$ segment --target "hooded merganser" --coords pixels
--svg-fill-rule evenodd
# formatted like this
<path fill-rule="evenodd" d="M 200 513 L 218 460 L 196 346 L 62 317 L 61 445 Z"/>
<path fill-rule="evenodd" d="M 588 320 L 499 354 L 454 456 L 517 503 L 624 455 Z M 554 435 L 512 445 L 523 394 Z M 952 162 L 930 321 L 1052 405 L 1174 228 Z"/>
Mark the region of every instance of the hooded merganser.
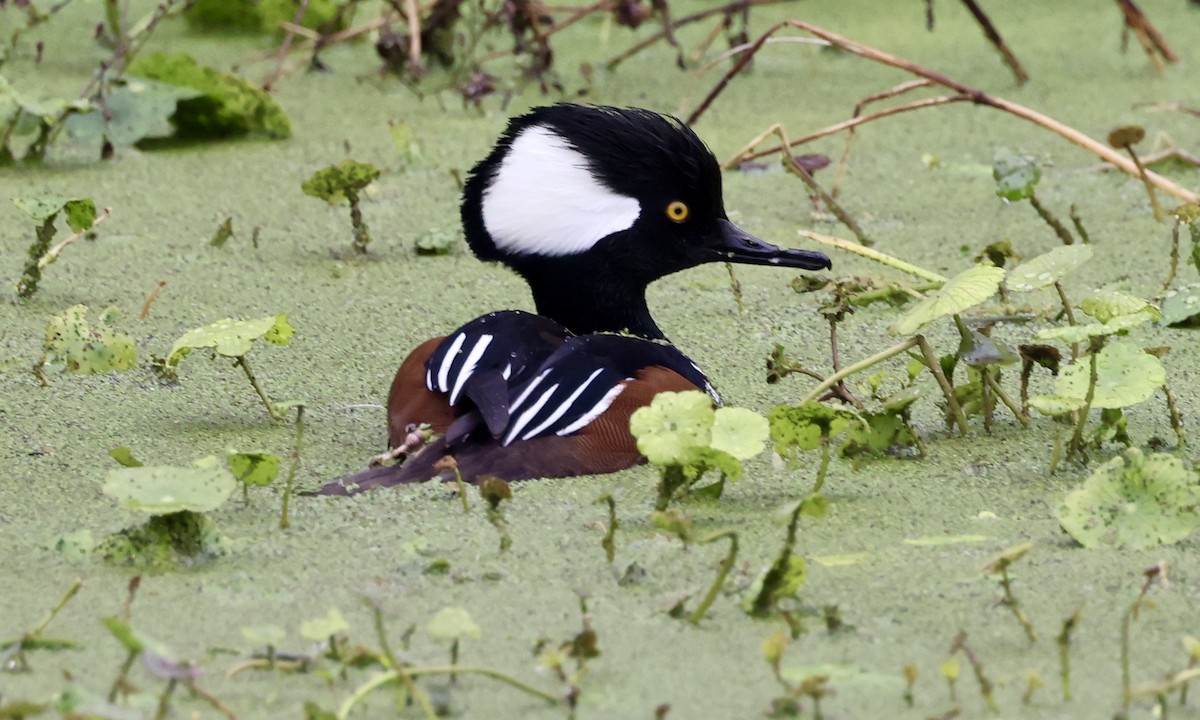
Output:
<path fill-rule="evenodd" d="M 832 266 L 824 253 L 778 248 L 753 237 L 729 222 L 723 206 L 721 171 L 716 159 L 693 131 L 676 118 L 640 109 L 560 104 L 538 108 L 511 120 L 491 153 L 473 168 L 465 185 L 461 211 L 467 242 L 480 260 L 502 262 L 523 277 L 531 288 L 538 315 L 517 311 L 494 312 L 473 320 L 449 335 L 427 341 L 410 354 L 395 375 L 388 398 L 389 447 L 411 449 L 413 428 L 424 423 L 441 436 L 396 466 L 374 468 L 325 485 L 320 494 L 347 494 L 375 487 L 426 480 L 440 473 L 434 464 L 451 454 L 465 480 L 488 474 L 511 480 L 617 472 L 643 460 L 628 429 L 630 415 L 660 392 L 703 389 L 719 404 L 720 398 L 698 366 L 668 342 L 648 311 L 645 294 L 648 284 L 668 274 L 715 260 L 816 270 Z"/>

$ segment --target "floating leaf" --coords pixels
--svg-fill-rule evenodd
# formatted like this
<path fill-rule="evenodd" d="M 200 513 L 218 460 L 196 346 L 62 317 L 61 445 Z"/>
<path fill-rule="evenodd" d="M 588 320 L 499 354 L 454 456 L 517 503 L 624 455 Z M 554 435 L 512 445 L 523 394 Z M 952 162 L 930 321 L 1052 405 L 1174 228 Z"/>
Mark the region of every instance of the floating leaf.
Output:
<path fill-rule="evenodd" d="M 478 639 L 482 637 L 482 631 L 465 609 L 460 607 L 446 607 L 437 612 L 426 628 L 426 632 L 435 639 L 454 640 L 465 638 Z"/>
<path fill-rule="evenodd" d="M 187 332 L 174 343 L 166 360 L 166 367 L 173 369 L 192 349 L 213 348 L 218 354 L 229 357 L 239 357 L 246 354 L 253 346 L 253 341 L 261 338 L 275 344 L 285 344 L 295 331 L 287 321 L 286 313 L 280 315 L 252 320 L 235 320 L 227 318 Z"/>
<path fill-rule="evenodd" d="M 1008 150 L 999 150 L 992 166 L 993 177 L 997 184 L 996 194 L 1007 201 L 1018 201 L 1026 199 L 1034 194 L 1034 188 L 1041 178 L 1041 168 L 1032 160 L 1015 154 Z"/>
<path fill-rule="evenodd" d="M 89 308 L 84 305 L 76 305 L 67 309 L 60 315 L 53 316 L 46 327 L 44 342 L 45 359 L 43 364 L 78 374 L 90 374 L 131 370 L 136 366 L 136 347 L 131 337 L 113 327 L 112 323 L 118 315 L 117 311 L 111 308 L 101 313 L 95 325 L 89 324 L 86 318 Z"/>
<path fill-rule="evenodd" d="M 215 456 L 199 459 L 193 467 L 158 466 L 124 467 L 111 470 L 102 491 L 127 507 L 154 515 L 161 515 L 186 510 L 202 513 L 211 511 L 222 505 L 232 493 L 236 485 L 236 480 L 229 470 L 217 463 Z"/>
<path fill-rule="evenodd" d="M 1166 382 L 1166 372 L 1158 358 L 1146 353 L 1141 347 L 1127 342 L 1112 342 L 1102 349 L 1097 356 L 1097 377 L 1092 406 L 1098 408 L 1122 408 L 1145 401 Z M 1055 388 L 1056 395 L 1071 398 L 1085 398 L 1090 376 L 1090 359 L 1082 358 L 1073 362 L 1063 369 L 1056 381 Z"/>
<path fill-rule="evenodd" d="M 707 448 L 711 440 L 711 430 L 715 421 L 715 413 L 712 407 L 712 399 L 705 393 L 699 391 L 665 392 L 656 395 L 650 405 L 639 408 L 630 418 L 630 431 L 637 440 L 638 449 L 651 463 L 659 466 L 684 465 L 691 461 L 697 448 Z"/>
<path fill-rule="evenodd" d="M 960 313 L 985 301 L 996 293 L 1006 273 L 1002 268 L 980 265 L 965 270 L 947 281 L 942 288 L 931 294 L 912 308 L 888 329 L 894 335 L 913 335 L 926 325 L 939 318 Z"/>
<path fill-rule="evenodd" d="M 136 76 L 197 91 L 197 96 L 178 101 L 172 119 L 180 136 L 206 138 L 254 134 L 263 134 L 273 138 L 288 138 L 291 134 L 291 124 L 283 111 L 269 95 L 254 85 L 231 73 L 225 73 L 200 65 L 187 54 L 146 53 L 137 56 L 126 70 L 126 77 Z"/>
<path fill-rule="evenodd" d="M 118 148 L 133 146 L 143 140 L 169 138 L 176 130 L 169 120 L 176 111 L 178 101 L 200 96 L 198 91 L 143 79 L 130 77 L 105 93 L 103 108 L 94 107 L 85 112 L 72 115 L 63 123 L 63 141 L 86 149 L 94 157 L 99 157 L 105 141 Z"/>
<path fill-rule="evenodd" d="M 127 447 L 123 446 L 113 448 L 109 451 L 109 455 L 120 465 L 126 467 L 141 467 L 145 464 L 134 457 L 131 450 Z"/>
<path fill-rule="evenodd" d="M 812 451 L 819 448 L 823 439 L 828 440 L 839 435 L 854 419 L 852 414 L 819 402 L 811 401 L 799 406 L 778 405 L 771 410 L 768 416 L 771 438 L 776 444 L 775 449 L 781 456 L 788 457 L 795 455 L 795 449 Z"/>
<path fill-rule="evenodd" d="M 277 478 L 280 465 L 280 458 L 276 455 L 264 452 L 251 452 L 249 453 L 229 453 L 226 458 L 229 468 L 237 481 L 248 486 L 267 486 Z"/>
<path fill-rule="evenodd" d="M 1080 544 L 1088 548 L 1105 547 L 1137 550 L 1182 541 L 1200 525 L 1200 480 L 1195 472 L 1186 469 L 1178 458 L 1167 454 L 1144 455 L 1138 448 L 1129 448 L 1123 457 L 1116 457 L 1096 470 L 1085 482 L 1083 487 L 1069 494 L 1056 513 L 1063 528 Z"/>
<path fill-rule="evenodd" d="M 319 618 L 302 622 L 299 628 L 300 635 L 304 638 L 311 641 L 324 641 L 340 632 L 348 630 L 349 626 L 340 610 L 336 608 L 330 608 L 328 615 L 324 618 Z"/>
<path fill-rule="evenodd" d="M 879 413 L 862 413 L 861 417 L 865 424 L 857 422 L 851 424 L 847 427 L 844 442 L 836 449 L 839 455 L 846 458 L 852 458 L 870 455 L 881 455 L 894 448 L 908 448 L 916 446 L 918 439 L 911 429 L 895 411 Z"/>
<path fill-rule="evenodd" d="M 1015 292 L 1027 292 L 1048 287 L 1074 271 L 1093 256 L 1091 245 L 1077 244 L 1059 246 L 1020 265 L 1009 271 L 1006 281 L 1008 289 Z"/>
<path fill-rule="evenodd" d="M 66 212 L 68 224 L 74 232 L 81 232 L 91 227 L 96 217 L 96 206 L 91 198 L 72 198 L 50 195 L 25 198 L 14 198 L 13 203 L 37 222 L 42 223 L 53 219 L 61 212 Z"/>
<path fill-rule="evenodd" d="M 1195 284 L 1176 290 L 1172 290 L 1167 293 L 1162 303 L 1161 312 L 1161 324 L 1173 327 L 1193 327 L 1200 324 L 1200 284 Z"/>
<path fill-rule="evenodd" d="M 1085 299 L 1080 304 L 1080 308 L 1088 315 L 1103 323 L 1109 323 L 1117 318 L 1145 314 L 1149 320 L 1157 320 L 1160 316 L 1158 309 L 1150 303 L 1143 299 L 1120 291 L 1107 291 Z"/>
<path fill-rule="evenodd" d="M 711 448 L 721 451 L 739 460 L 751 458 L 762 452 L 769 434 L 769 424 L 766 418 L 748 408 L 724 407 L 715 410 L 715 419 L 711 432 Z"/>
<path fill-rule="evenodd" d="M 319 170 L 302 183 L 301 188 L 306 195 L 318 198 L 335 205 L 358 193 L 379 177 L 380 170 L 372 164 L 347 160 L 337 165 L 332 165 Z"/>

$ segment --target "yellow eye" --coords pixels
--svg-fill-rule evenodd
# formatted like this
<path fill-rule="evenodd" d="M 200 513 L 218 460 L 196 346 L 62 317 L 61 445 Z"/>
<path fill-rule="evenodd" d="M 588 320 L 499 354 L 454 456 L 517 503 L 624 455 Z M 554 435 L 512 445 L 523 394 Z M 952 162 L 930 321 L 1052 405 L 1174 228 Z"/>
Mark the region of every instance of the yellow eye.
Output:
<path fill-rule="evenodd" d="M 690 215 L 690 209 L 684 202 L 676 200 L 669 203 L 666 208 L 666 215 L 672 222 L 681 223 L 687 220 Z"/>

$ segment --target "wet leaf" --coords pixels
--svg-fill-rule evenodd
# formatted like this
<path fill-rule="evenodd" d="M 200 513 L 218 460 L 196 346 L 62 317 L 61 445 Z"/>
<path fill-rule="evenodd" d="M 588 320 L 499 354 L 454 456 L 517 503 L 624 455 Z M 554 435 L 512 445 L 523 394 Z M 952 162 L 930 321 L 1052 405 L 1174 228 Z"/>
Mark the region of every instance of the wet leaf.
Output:
<path fill-rule="evenodd" d="M 299 633 L 304 639 L 312 641 L 324 641 L 337 634 L 348 630 L 349 626 L 340 610 L 331 607 L 326 617 L 305 621 L 300 624 Z"/>
<path fill-rule="evenodd" d="M 288 138 L 291 134 L 291 125 L 286 115 L 270 95 L 238 76 L 202 66 L 186 54 L 145 53 L 137 56 L 126 70 L 126 77 L 134 76 L 197 91 L 198 96 L 178 100 L 172 119 L 181 137 L 216 138 L 249 134 L 261 134 L 274 138 Z"/>
<path fill-rule="evenodd" d="M 109 535 L 96 546 L 95 551 L 107 564 L 125 567 L 134 567 L 147 572 L 165 572 L 216 558 L 224 553 L 224 542 L 214 522 L 201 513 L 185 510 L 164 514 L 154 515 L 144 524 Z"/>
<path fill-rule="evenodd" d="M 818 449 L 823 439 L 827 441 L 841 433 L 850 423 L 855 422 L 853 415 L 820 402 L 811 401 L 799 406 L 777 405 L 768 414 L 771 439 L 775 442 L 775 450 L 783 457 L 794 457 L 796 449 L 809 451 Z"/>
<path fill-rule="evenodd" d="M 1009 271 L 1006 281 L 1008 289 L 1015 292 L 1027 292 L 1051 286 L 1089 260 L 1094 255 L 1090 245 L 1076 244 L 1059 246 L 1020 265 Z"/>
<path fill-rule="evenodd" d="M 25 198 L 14 198 L 12 202 L 36 222 L 42 223 L 53 219 L 61 212 L 65 212 L 69 226 L 76 232 L 80 232 L 91 227 L 96 217 L 96 206 L 91 198 L 74 198 L 52 195 L 44 195 Z"/>
<path fill-rule="evenodd" d="M 1008 569 L 1012 565 L 1022 559 L 1031 550 L 1035 547 L 1035 543 L 1031 542 L 1026 542 L 1005 549 L 996 555 L 983 569 L 983 574 L 993 574 L 1000 573 Z"/>
<path fill-rule="evenodd" d="M 979 265 L 962 272 L 947 281 L 943 287 L 931 294 L 912 308 L 889 328 L 889 332 L 895 335 L 913 335 L 926 325 L 941 317 L 958 314 L 987 300 L 996 293 L 1006 273 L 999 267 Z"/>
<path fill-rule="evenodd" d="M 978 368 L 990 365 L 1009 365 L 1018 359 L 1018 354 L 1001 343 L 977 331 L 967 328 L 965 333 L 960 328 L 960 344 L 958 350 L 958 359 L 968 366 Z"/>
<path fill-rule="evenodd" d="M 1180 542 L 1200 526 L 1200 479 L 1177 458 L 1167 454 L 1143 454 L 1138 448 L 1130 448 L 1123 457 L 1116 457 L 1096 470 L 1085 482 L 1083 487 L 1069 494 L 1055 513 L 1063 527 L 1077 542 L 1088 548 L 1105 547 L 1136 550 Z"/>
<path fill-rule="evenodd" d="M 235 477 L 212 456 L 207 456 L 191 467 L 159 466 L 125 467 L 110 470 L 102 492 L 129 508 L 153 515 L 163 515 L 184 510 L 202 513 L 219 508 L 231 495 L 236 485 Z"/>
<path fill-rule="evenodd" d="M 884 412 L 880 413 L 862 413 L 861 416 L 867 427 L 858 422 L 850 423 L 846 430 L 844 442 L 838 448 L 837 452 L 841 457 L 852 458 L 873 455 L 881 455 L 894 448 L 914 447 L 917 443 L 917 438 L 911 429 L 896 412 Z"/>
<path fill-rule="evenodd" d="M 348 196 L 357 194 L 380 176 L 380 171 L 372 164 L 348 160 L 336 165 L 331 165 L 316 172 L 301 184 L 301 189 L 307 195 L 318 198 L 335 205 L 345 201 Z"/>
<path fill-rule="evenodd" d="M 1085 299 L 1080 304 L 1080 308 L 1088 315 L 1102 323 L 1109 323 L 1116 318 L 1139 315 L 1146 315 L 1149 320 L 1158 320 L 1160 316 L 1158 309 L 1152 304 L 1141 298 L 1118 291 L 1107 291 Z"/>
<path fill-rule="evenodd" d="M 996 194 L 1007 201 L 1018 201 L 1026 199 L 1034 193 L 1034 189 L 1041 177 L 1040 167 L 1031 159 L 1019 156 L 1008 150 L 999 150 L 993 164 L 993 176 L 997 184 Z"/>
<path fill-rule="evenodd" d="M 176 368 L 181 360 L 193 349 L 211 348 L 221 355 L 229 357 L 239 357 L 246 354 L 252 347 L 255 340 L 260 338 L 278 345 L 286 344 L 295 331 L 288 322 L 286 314 L 252 320 L 235 320 L 227 318 L 187 332 L 174 343 L 166 360 L 166 366 L 170 369 Z"/>
<path fill-rule="evenodd" d="M 677 392 L 664 392 L 656 395 L 650 405 L 639 408 L 630 418 L 630 431 L 637 440 L 638 450 L 653 464 L 660 466 L 685 465 L 694 459 L 696 449 L 709 447 L 715 416 L 711 397 L 699 391 Z"/>
<path fill-rule="evenodd" d="M 478 639 L 482 637 L 482 631 L 465 609 L 460 607 L 445 607 L 438 611 L 426 627 L 426 631 L 433 639 L 450 640 L 455 640 L 463 638 Z"/>
<path fill-rule="evenodd" d="M 89 308 L 84 305 L 76 305 L 67 309 L 60 315 L 53 316 L 46 327 L 44 341 L 45 365 L 78 374 L 90 374 L 131 370 L 136 366 L 136 347 L 132 338 L 114 327 L 113 322 L 118 316 L 117 310 L 111 308 L 101 313 L 95 325 L 90 324 L 86 318 Z"/>
<path fill-rule="evenodd" d="M 1165 384 L 1166 376 L 1164 367 L 1159 359 L 1144 352 L 1140 346 L 1125 342 L 1112 342 L 1102 349 L 1097 356 L 1097 377 L 1092 406 L 1098 408 L 1122 408 L 1145 401 L 1158 389 Z M 1090 360 L 1081 357 L 1064 368 L 1055 382 L 1055 394 L 1067 398 L 1085 398 L 1090 377 Z"/>
<path fill-rule="evenodd" d="M 734 407 L 722 407 L 715 410 L 715 418 L 711 431 L 711 448 L 721 451 L 739 460 L 751 458 L 761 453 L 769 435 L 769 423 L 765 417 L 749 409 Z"/>
<path fill-rule="evenodd" d="M 104 108 L 94 107 L 88 111 L 72 115 L 63 124 L 64 142 L 87 148 L 93 157 L 99 157 L 103 143 L 107 141 L 117 148 L 130 147 L 143 140 L 167 138 L 174 134 L 175 129 L 170 121 L 179 101 L 200 96 L 199 92 L 145 79 L 132 77 L 112 88 L 105 94 Z"/>
<path fill-rule="evenodd" d="M 237 481 L 248 486 L 267 486 L 277 478 L 280 465 L 280 458 L 276 455 L 264 452 L 251 452 L 247 453 L 230 453 L 225 457 L 230 470 Z"/>
<path fill-rule="evenodd" d="M 1179 289 L 1169 291 L 1163 300 L 1161 310 L 1161 324 L 1173 327 L 1194 327 L 1200 324 L 1200 284 L 1194 284 Z"/>
<path fill-rule="evenodd" d="M 233 236 L 232 217 L 226 217 L 218 226 L 217 230 L 209 241 L 209 245 L 215 247 L 223 247 L 228 240 Z"/>

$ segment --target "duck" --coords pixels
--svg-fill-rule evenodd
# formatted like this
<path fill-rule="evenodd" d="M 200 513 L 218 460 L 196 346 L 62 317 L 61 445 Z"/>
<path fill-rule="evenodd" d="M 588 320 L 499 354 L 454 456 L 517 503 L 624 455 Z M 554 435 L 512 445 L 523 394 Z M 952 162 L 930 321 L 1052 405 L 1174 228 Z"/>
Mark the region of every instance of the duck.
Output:
<path fill-rule="evenodd" d="M 528 283 L 536 313 L 509 309 L 488 313 L 415 348 L 401 364 L 391 384 L 387 405 L 389 453 L 402 463 L 369 468 L 328 483 L 316 494 L 347 495 L 375 488 L 442 478 L 472 481 L 487 475 L 509 481 L 612 473 L 645 461 L 629 431 L 629 416 L 662 392 L 705 391 L 717 405 L 722 399 L 701 368 L 668 340 L 649 312 L 647 286 L 662 277 L 706 263 L 725 262 L 815 271 L 831 268 L 831 260 L 821 252 L 781 248 L 754 237 L 730 221 L 725 210 L 720 163 L 692 129 L 673 116 L 639 108 L 561 103 L 535 108 L 510 120 L 490 153 L 473 167 L 465 181 L 460 210 L 467 245 L 479 260 L 505 265 Z"/>

